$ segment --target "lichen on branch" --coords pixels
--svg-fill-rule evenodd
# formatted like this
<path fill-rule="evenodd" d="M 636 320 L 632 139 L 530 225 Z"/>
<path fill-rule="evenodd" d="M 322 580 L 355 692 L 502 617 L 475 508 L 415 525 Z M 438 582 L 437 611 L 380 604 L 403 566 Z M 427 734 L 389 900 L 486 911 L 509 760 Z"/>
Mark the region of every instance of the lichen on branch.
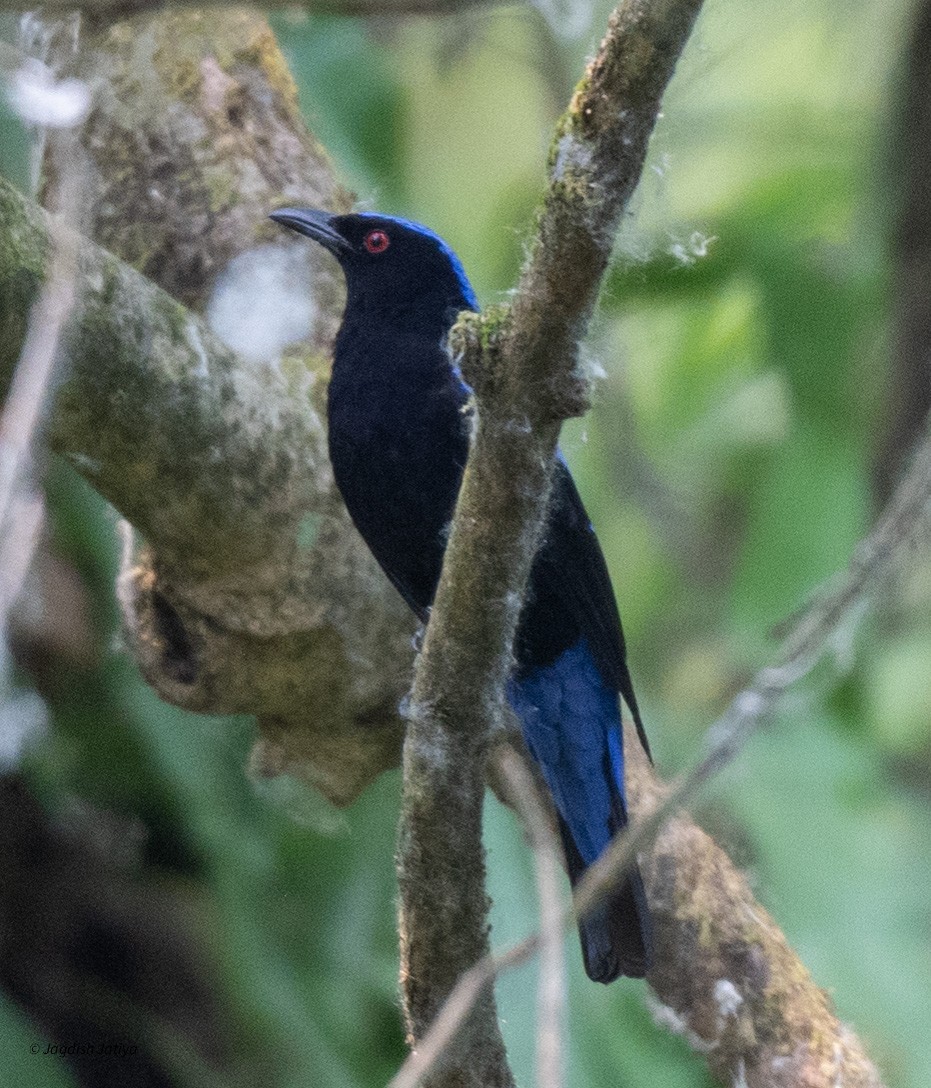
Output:
<path fill-rule="evenodd" d="M 289 772 L 311 783 L 337 804 L 349 803 L 375 776 L 401 759 L 397 705 L 409 677 L 411 619 L 359 538 L 336 491 L 326 452 L 324 411 L 330 344 L 342 311 L 342 278 L 328 254 L 276 229 L 266 216 L 279 202 L 348 209 L 352 199 L 334 177 L 328 156 L 301 118 L 294 81 L 267 21 L 249 9 L 201 11 L 180 8 L 122 23 L 85 26 L 75 58 L 72 35 L 47 27 L 46 37 L 63 41 L 64 66 L 94 89 L 94 109 L 78 135 L 87 173 L 94 179 L 84 220 L 90 236 L 198 313 L 249 356 L 236 358 L 232 396 L 199 419 L 190 418 L 187 400 L 201 397 L 213 374 L 186 373 L 148 393 L 132 371 L 107 370 L 107 392 L 129 415 L 150 413 L 181 438 L 170 473 L 187 477 L 195 516 L 203 478 L 217 480 L 218 519 L 170 519 L 154 508 L 159 491 L 141 485 L 123 511 L 145 540 L 125 549 L 120 591 L 127 641 L 144 674 L 162 697 L 186 709 L 212 713 L 253 713 L 261 729 L 251 765 L 262 776 Z M 226 462 L 211 435 L 226 421 L 257 436 L 256 473 L 247 457 Z M 304 328 L 293 320 L 298 309 L 305 314 Z"/>
<path fill-rule="evenodd" d="M 60 341 L 59 379 L 48 427 L 49 442 L 158 548 L 170 575 L 157 591 L 147 584 L 150 569 L 126 571 L 122 593 L 148 614 L 135 630 L 134 649 L 141 668 L 178 703 L 196 710 L 265 715 L 271 737 L 280 736 L 283 770 L 291 768 L 337 801 L 348 801 L 380 771 L 397 762 L 400 737 L 395 711 L 409 637 L 394 602 L 373 611 L 370 599 L 357 604 L 367 617 L 349 637 L 366 657 L 350 663 L 339 635 L 367 578 L 325 523 L 344 515 L 333 509 L 319 417 L 311 395 L 312 375 L 295 378 L 278 369 L 247 364 L 219 342 L 200 319 L 131 268 L 93 244 L 81 240 L 76 248 L 80 302 Z M 6 385 L 24 335 L 27 316 L 43 281 L 48 242 L 46 215 L 0 179 L 0 384 Z M 343 615 L 322 611 L 310 588 L 318 582 L 326 566 L 330 601 L 345 600 Z M 171 583 L 188 575 L 201 602 L 169 597 Z M 309 519 L 322 523 L 313 548 L 301 544 Z M 391 592 L 370 577 L 366 593 Z"/>

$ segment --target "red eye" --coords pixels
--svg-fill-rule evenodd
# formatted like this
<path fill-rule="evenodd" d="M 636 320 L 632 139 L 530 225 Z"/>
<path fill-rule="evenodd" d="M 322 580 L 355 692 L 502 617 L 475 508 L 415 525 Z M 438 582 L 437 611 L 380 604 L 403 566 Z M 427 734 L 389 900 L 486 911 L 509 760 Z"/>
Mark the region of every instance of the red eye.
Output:
<path fill-rule="evenodd" d="M 363 240 L 363 244 L 366 250 L 372 254 L 379 254 L 385 251 L 390 245 L 390 239 L 386 232 L 379 230 L 373 230 L 366 234 Z"/>

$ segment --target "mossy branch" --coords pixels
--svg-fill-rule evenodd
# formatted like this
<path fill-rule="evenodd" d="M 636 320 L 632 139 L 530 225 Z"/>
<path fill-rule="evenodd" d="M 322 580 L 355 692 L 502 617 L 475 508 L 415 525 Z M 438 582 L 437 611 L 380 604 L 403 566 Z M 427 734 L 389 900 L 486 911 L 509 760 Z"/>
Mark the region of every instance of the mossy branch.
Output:
<path fill-rule="evenodd" d="M 79 317 L 69 324 L 62 349 L 69 363 L 61 369 L 50 433 L 50 442 L 141 530 L 174 551 L 183 550 L 197 562 L 225 565 L 250 564 L 269 549 L 279 547 L 282 532 L 296 532 L 288 506 L 314 469 L 300 465 L 297 450 L 318 445 L 313 412 L 294 397 L 280 374 L 250 370 L 217 340 L 201 320 L 124 263 L 91 243 L 78 246 L 78 275 L 82 286 Z M 48 242 L 48 218 L 4 180 L 0 180 L 0 221 L 3 225 L 3 250 L 0 259 L 0 307 L 4 320 L 2 372 L 7 376 L 15 359 L 12 355 L 23 338 L 28 313 L 44 279 Z"/>
<path fill-rule="evenodd" d="M 654 924 L 657 963 L 647 979 L 657 999 L 653 1012 L 658 1023 L 686 1039 L 722 1083 L 758 1088 L 882 1088 L 883 1082 L 856 1033 L 838 1019 L 829 995 L 817 985 L 768 911 L 756 901 L 746 877 L 738 871 L 722 849 L 680 809 L 664 822 L 651 845 L 640 857 Z M 651 823 L 670 793 L 637 747 L 633 729 L 625 730 L 632 754 L 628 767 L 628 792 L 638 821 Z"/>
<path fill-rule="evenodd" d="M 349 803 L 381 771 L 399 762 L 401 730 L 396 707 L 409 677 L 411 619 L 355 531 L 335 488 L 327 457 L 323 413 L 331 340 L 342 310 L 342 279 L 330 256 L 276 230 L 266 215 L 279 202 L 347 209 L 351 199 L 334 178 L 327 155 L 301 119 L 294 82 L 266 20 L 245 8 L 203 12 L 178 10 L 83 32 L 76 59 L 70 25 L 45 27 L 57 66 L 94 87 L 94 109 L 78 134 L 83 169 L 91 181 L 84 217 L 86 233 L 196 312 L 205 312 L 218 284 L 233 276 L 251 299 L 258 270 L 285 266 L 312 318 L 307 341 L 288 346 L 278 364 L 236 360 L 230 379 L 211 401 L 204 391 L 218 374 L 179 372 L 153 390 L 136 380 L 134 368 L 110 367 L 92 388 L 74 385 L 74 404 L 101 397 L 128 416 L 151 416 L 153 429 L 178 437 L 168 479 L 177 477 L 187 504 L 170 519 L 158 510 L 158 488 L 140 475 L 135 493 L 117 503 L 146 541 L 125 549 L 120 592 L 126 638 L 147 680 L 168 700 L 191 711 L 256 714 L 261 734 L 253 753 L 252 769 L 263 776 L 289 772 L 313 784 L 337 804 Z M 228 465 L 213 437 L 228 426 L 230 444 L 253 435 L 256 475 L 244 445 Z M 145 459 L 146 447 L 112 446 L 117 477 Z M 77 467 L 94 482 L 83 459 Z M 191 416 L 191 399 L 204 416 Z"/>
<path fill-rule="evenodd" d="M 169 570 L 174 562 L 195 579 L 214 612 L 197 617 L 193 608 L 137 585 L 136 604 L 151 613 L 136 633 L 138 660 L 180 704 L 211 712 L 255 713 L 292 726 L 291 751 L 301 752 L 301 722 L 311 732 L 305 757 L 292 759 L 301 772 L 338 802 L 351 799 L 368 779 L 397 761 L 400 738 L 394 710 L 408 635 L 391 600 L 357 625 L 373 642 L 365 671 L 377 672 L 375 691 L 352 690 L 352 670 L 331 615 L 321 615 L 309 587 L 319 579 L 320 563 L 330 566 L 330 599 L 343 595 L 349 616 L 364 571 L 350 566 L 326 520 L 340 517 L 326 488 L 329 477 L 319 417 L 310 395 L 311 375 L 291 379 L 276 368 L 248 364 L 222 345 L 199 318 L 130 267 L 89 241 L 76 246 L 80 303 L 61 340 L 56 401 L 47 426 L 51 444 L 158 547 Z M 32 304 L 42 284 L 48 247 L 47 216 L 0 179 L 0 384 L 8 383 Z M 320 521 L 314 550 L 301 539 Z M 372 578 L 368 589 L 387 598 L 389 591 Z"/>
<path fill-rule="evenodd" d="M 576 363 L 620 218 L 639 177 L 662 96 L 700 8 L 700 0 L 628 0 L 612 15 L 607 35 L 559 126 L 550 162 L 550 180 L 532 251 L 511 306 L 462 318 L 451 341 L 476 398 L 474 433 L 436 599 L 416 668 L 404 749 L 404 793 L 399 867 L 406 1012 L 413 1044 L 422 1037 L 456 982 L 487 950 L 487 913 L 480 831 L 485 757 L 490 740 L 505 729 L 505 687 L 511 664 L 511 649 L 525 586 L 546 512 L 555 449 L 562 420 L 583 410 L 589 393 Z M 427 1081 L 434 1086 L 509 1085 L 510 1080 L 489 988 L 484 990 L 461 1033 Z"/>

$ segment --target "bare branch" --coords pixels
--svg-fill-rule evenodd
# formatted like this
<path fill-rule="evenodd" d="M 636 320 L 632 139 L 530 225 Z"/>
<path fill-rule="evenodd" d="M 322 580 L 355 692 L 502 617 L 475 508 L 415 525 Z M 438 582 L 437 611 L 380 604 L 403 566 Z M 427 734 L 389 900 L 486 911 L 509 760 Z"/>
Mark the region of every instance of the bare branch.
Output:
<path fill-rule="evenodd" d="M 493 754 L 494 770 L 506 783 L 509 797 L 520 818 L 533 853 L 540 910 L 539 943 L 540 971 L 538 989 L 537 1088 L 559 1088 L 563 1083 L 562 1054 L 562 1037 L 566 996 L 563 911 L 560 906 L 563 875 L 562 853 L 557 837 L 551 806 L 546 803 L 525 756 L 510 745 L 496 746 Z"/>

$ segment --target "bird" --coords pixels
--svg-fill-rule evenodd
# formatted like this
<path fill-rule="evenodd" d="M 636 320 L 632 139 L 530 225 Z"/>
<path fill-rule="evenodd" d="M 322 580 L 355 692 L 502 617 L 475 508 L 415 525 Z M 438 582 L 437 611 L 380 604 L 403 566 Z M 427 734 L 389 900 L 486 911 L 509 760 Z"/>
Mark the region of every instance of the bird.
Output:
<path fill-rule="evenodd" d="M 367 211 L 339 215 L 315 208 L 287 207 L 271 212 L 270 219 L 325 247 L 338 261 L 346 278 L 346 306 L 335 340 L 327 406 L 329 452 L 335 481 L 353 522 L 380 566 L 421 622 L 426 623 L 439 581 L 447 537 L 469 450 L 471 392 L 450 355 L 446 339 L 460 311 L 480 311 L 477 299 L 458 256 L 437 234 L 417 222 Z M 620 696 L 626 701 L 647 756 L 649 748 L 628 667 L 620 618 L 606 562 L 565 459 L 558 452 L 545 531 L 533 563 L 515 637 L 513 668 L 506 693 L 555 807 L 570 880 L 573 887 L 627 823 Z M 578 922 L 584 965 L 590 979 L 608 984 L 619 976 L 644 977 L 654 958 L 651 920 L 641 876 L 636 867 Z"/>

